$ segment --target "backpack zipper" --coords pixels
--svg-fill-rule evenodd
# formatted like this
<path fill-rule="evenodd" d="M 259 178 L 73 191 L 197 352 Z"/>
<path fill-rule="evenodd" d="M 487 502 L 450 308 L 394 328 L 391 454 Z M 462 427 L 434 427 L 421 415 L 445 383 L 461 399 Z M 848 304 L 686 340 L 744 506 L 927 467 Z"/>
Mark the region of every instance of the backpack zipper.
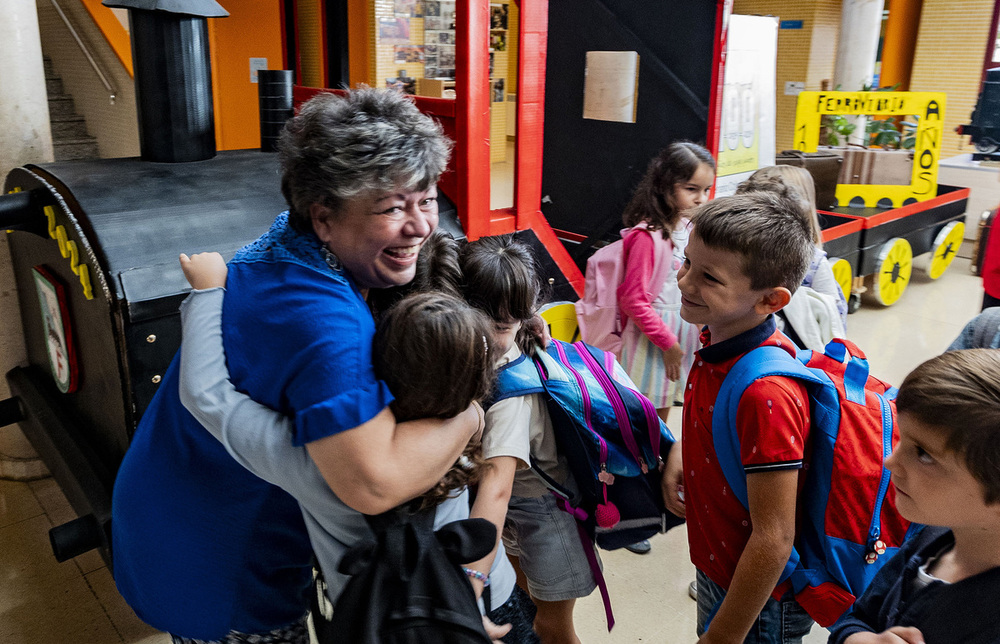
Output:
<path fill-rule="evenodd" d="M 600 448 L 600 468 L 605 473 L 607 469 L 607 462 L 609 453 L 607 444 L 605 440 L 599 433 L 595 431 L 592 425 L 591 414 L 591 404 L 589 394 L 587 390 L 582 376 L 571 366 L 563 348 L 562 344 L 557 341 L 553 341 L 564 366 L 573 374 L 580 388 L 583 400 L 585 420 L 587 427 L 599 442 Z"/>
<path fill-rule="evenodd" d="M 646 417 L 649 432 L 650 444 L 654 460 L 658 466 L 663 463 L 660 453 L 660 441 L 659 428 L 660 420 L 655 408 L 645 395 L 624 383 L 622 383 L 625 388 L 632 392 L 637 398 L 642 407 Z M 609 375 L 613 374 L 616 363 L 613 356 L 610 352 L 605 352 L 605 359 L 604 366 Z"/>
<path fill-rule="evenodd" d="M 883 456 L 882 473 L 872 519 L 866 551 L 866 560 L 869 564 L 874 563 L 885 550 L 885 545 L 879 546 L 881 511 L 891 478 L 891 473 L 885 466 L 885 460 L 892 454 L 892 421 L 891 410 L 888 403 L 881 394 L 876 394 L 879 401 L 882 414 Z"/>
<path fill-rule="evenodd" d="M 632 434 L 631 424 L 624 403 L 609 377 L 583 343 L 578 342 L 573 345 L 580 357 L 588 366 L 612 405 L 622 438 L 627 448 L 641 468 L 648 472 L 648 467 L 640 453 L 638 446 Z"/>

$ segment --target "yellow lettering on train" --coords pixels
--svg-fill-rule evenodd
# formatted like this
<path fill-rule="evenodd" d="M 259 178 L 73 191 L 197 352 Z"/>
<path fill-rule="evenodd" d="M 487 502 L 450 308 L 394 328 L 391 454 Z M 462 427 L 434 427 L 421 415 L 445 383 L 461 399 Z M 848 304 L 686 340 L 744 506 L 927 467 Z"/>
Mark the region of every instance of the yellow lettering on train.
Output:
<path fill-rule="evenodd" d="M 51 206 L 45 206 L 43 210 L 48 221 L 48 233 L 51 238 L 57 241 L 61 256 L 70 259 L 70 267 L 74 274 L 78 276 L 85 298 L 89 300 L 93 299 L 93 291 L 87 264 L 79 262 L 79 248 L 74 240 L 69 240 L 65 227 L 55 223 L 55 209 Z"/>

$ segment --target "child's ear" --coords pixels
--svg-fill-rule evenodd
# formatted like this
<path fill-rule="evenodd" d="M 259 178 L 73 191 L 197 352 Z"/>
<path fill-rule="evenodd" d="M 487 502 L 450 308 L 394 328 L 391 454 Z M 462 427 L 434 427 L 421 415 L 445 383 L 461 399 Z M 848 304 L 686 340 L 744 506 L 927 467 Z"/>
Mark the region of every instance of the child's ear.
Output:
<path fill-rule="evenodd" d="M 788 304 L 791 298 L 791 294 L 790 290 L 784 287 L 775 287 L 764 291 L 755 306 L 755 310 L 758 314 L 765 315 L 777 312 Z"/>

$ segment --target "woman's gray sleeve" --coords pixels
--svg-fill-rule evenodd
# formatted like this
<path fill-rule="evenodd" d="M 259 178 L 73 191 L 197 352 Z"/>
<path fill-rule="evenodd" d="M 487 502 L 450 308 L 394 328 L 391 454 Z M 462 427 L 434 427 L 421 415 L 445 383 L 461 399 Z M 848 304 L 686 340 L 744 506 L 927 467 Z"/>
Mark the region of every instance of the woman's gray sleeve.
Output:
<path fill-rule="evenodd" d="M 309 458 L 305 449 L 291 445 L 292 423 L 287 417 L 256 402 L 236 390 L 229 379 L 222 339 L 221 316 L 224 288 L 215 288 L 191 293 L 181 306 L 183 340 L 181 347 L 179 389 L 181 403 L 227 450 L 239 463 L 256 475 L 283 488 L 294 487 L 294 471 L 308 464 Z"/>

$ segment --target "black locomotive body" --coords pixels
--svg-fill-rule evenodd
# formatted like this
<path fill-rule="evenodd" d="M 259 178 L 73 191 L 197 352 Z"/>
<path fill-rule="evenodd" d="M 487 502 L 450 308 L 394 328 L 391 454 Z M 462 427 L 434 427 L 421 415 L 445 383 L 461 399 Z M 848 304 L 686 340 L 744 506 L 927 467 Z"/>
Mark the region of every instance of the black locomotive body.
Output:
<path fill-rule="evenodd" d="M 958 126 L 958 134 L 969 135 L 977 151 L 982 155 L 991 155 L 1000 150 L 1000 68 L 995 68 L 987 71 L 986 77 L 978 100 L 971 117 L 971 124 Z"/>

